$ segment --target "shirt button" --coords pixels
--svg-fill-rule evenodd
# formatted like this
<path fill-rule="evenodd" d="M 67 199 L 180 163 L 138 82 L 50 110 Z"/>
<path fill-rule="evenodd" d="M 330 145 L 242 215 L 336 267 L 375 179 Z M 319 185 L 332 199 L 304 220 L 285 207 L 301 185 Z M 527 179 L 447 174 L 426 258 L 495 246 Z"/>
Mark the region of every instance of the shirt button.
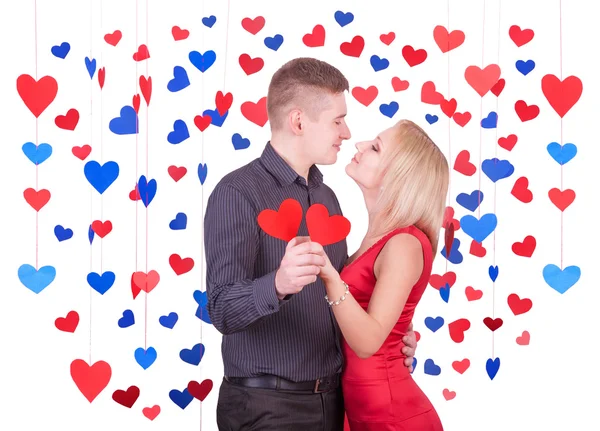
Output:
<path fill-rule="evenodd" d="M 269 307 L 269 309 L 274 310 L 275 307 L 274 306 L 270 304 Z"/>

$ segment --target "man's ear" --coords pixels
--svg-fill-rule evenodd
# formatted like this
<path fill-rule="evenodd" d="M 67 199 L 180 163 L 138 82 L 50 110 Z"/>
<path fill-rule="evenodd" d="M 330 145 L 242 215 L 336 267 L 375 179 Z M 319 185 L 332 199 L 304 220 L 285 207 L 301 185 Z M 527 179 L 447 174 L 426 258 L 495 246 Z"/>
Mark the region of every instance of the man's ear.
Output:
<path fill-rule="evenodd" d="M 303 114 L 299 109 L 294 109 L 289 113 L 288 118 L 289 124 L 292 131 L 295 135 L 299 136 L 304 133 L 304 126 L 303 122 L 304 118 Z"/>

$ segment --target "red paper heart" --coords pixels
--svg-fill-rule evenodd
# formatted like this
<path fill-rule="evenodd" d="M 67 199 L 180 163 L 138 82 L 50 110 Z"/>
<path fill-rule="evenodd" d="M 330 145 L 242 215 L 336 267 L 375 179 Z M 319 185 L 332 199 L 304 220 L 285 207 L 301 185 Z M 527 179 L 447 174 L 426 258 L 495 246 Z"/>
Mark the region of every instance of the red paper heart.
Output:
<path fill-rule="evenodd" d="M 133 201 L 136 201 L 141 200 L 141 196 L 140 196 L 138 188 L 136 183 L 136 185 L 135 187 L 129 194 L 129 199 Z"/>
<path fill-rule="evenodd" d="M 451 250 L 454 238 L 454 226 L 452 223 L 448 223 L 445 228 L 445 242 L 444 242 L 446 251 L 447 250 Z"/>
<path fill-rule="evenodd" d="M 481 290 L 474 289 L 473 287 L 469 286 L 467 286 L 465 290 L 465 294 L 466 296 L 468 301 L 473 301 L 481 299 L 483 295 L 483 291 Z"/>
<path fill-rule="evenodd" d="M 493 319 L 489 317 L 487 317 L 483 319 L 484 324 L 493 332 L 500 328 L 503 324 L 503 320 L 500 318 L 495 318 Z"/>
<path fill-rule="evenodd" d="M 24 191 L 24 197 L 27 203 L 34 209 L 39 212 L 48 202 L 51 196 L 50 192 L 48 190 L 44 189 L 37 191 L 32 188 L 29 188 Z"/>
<path fill-rule="evenodd" d="M 423 83 L 421 91 L 421 101 L 426 104 L 439 105 L 442 100 L 444 99 L 441 93 L 437 92 L 435 85 L 432 81 L 428 81 Z"/>
<path fill-rule="evenodd" d="M 520 26 L 512 25 L 509 29 L 509 35 L 511 39 L 517 47 L 520 47 L 532 40 L 534 36 L 533 30 L 529 29 L 525 29 L 521 30 Z"/>
<path fill-rule="evenodd" d="M 244 102 L 241 106 L 241 112 L 244 117 L 255 124 L 261 127 L 265 125 L 268 120 L 267 107 L 266 109 L 267 101 L 267 97 L 262 97 L 257 103 L 249 102 L 251 101 Z"/>
<path fill-rule="evenodd" d="M 133 54 L 133 60 L 137 62 L 150 58 L 149 50 L 145 44 L 141 44 L 138 48 L 137 52 Z"/>
<path fill-rule="evenodd" d="M 449 206 L 445 208 L 443 226 L 441 227 L 445 227 L 448 223 L 452 223 L 455 232 L 459 230 L 460 228 L 460 224 L 459 220 L 454 218 L 454 209 L 450 206 Z"/>
<path fill-rule="evenodd" d="M 88 157 L 92 150 L 91 146 L 86 144 L 87 145 L 79 146 L 74 146 L 72 147 L 72 151 L 73 155 L 83 161 L 84 160 Z"/>
<path fill-rule="evenodd" d="M 531 120 L 536 118 L 539 114 L 539 107 L 536 105 L 528 105 L 524 100 L 518 100 L 515 104 L 515 111 L 521 120 L 523 122 Z"/>
<path fill-rule="evenodd" d="M 527 298 L 523 298 L 521 299 L 518 295 L 513 293 L 508 296 L 507 301 L 510 308 L 514 315 L 518 315 L 523 314 L 529 311 L 532 307 L 532 303 L 531 299 Z"/>
<path fill-rule="evenodd" d="M 364 48 L 365 44 L 364 38 L 361 36 L 355 36 L 351 42 L 343 42 L 340 46 L 340 51 L 345 55 L 358 58 L 361 54 Z"/>
<path fill-rule="evenodd" d="M 117 390 L 113 393 L 112 398 L 114 401 L 130 409 L 135 403 L 139 396 L 140 392 L 139 388 L 136 386 L 130 386 L 126 391 L 122 390 Z"/>
<path fill-rule="evenodd" d="M 512 250 L 516 255 L 524 257 L 531 257 L 536 247 L 536 240 L 533 236 L 529 235 L 524 238 L 523 242 L 515 242 L 512 246 Z"/>
<path fill-rule="evenodd" d="M 184 167 L 179 167 L 172 165 L 173 166 L 169 166 L 168 171 L 169 174 L 174 181 L 177 182 L 187 173 L 187 169 Z"/>
<path fill-rule="evenodd" d="M 302 39 L 303 43 L 308 47 L 319 47 L 324 46 L 325 38 L 325 28 L 319 24 L 314 27 L 312 32 L 304 35 Z"/>
<path fill-rule="evenodd" d="M 175 41 L 178 41 L 183 40 L 188 38 L 190 33 L 189 31 L 190 30 L 182 29 L 178 26 L 173 26 L 172 29 L 172 35 Z"/>
<path fill-rule="evenodd" d="M 452 365 L 453 369 L 459 373 L 460 374 L 464 374 L 464 373 L 470 366 L 470 360 L 466 358 L 460 361 L 453 361 Z"/>
<path fill-rule="evenodd" d="M 466 176 L 471 176 L 475 173 L 477 169 L 475 165 L 470 162 L 470 154 L 468 150 L 462 150 L 456 157 L 453 169 L 458 172 Z"/>
<path fill-rule="evenodd" d="M 110 365 L 104 361 L 97 361 L 91 367 L 88 363 L 81 359 L 75 359 L 70 366 L 70 373 L 74 382 L 80 391 L 90 403 L 105 389 L 111 379 L 112 371 Z"/>
<path fill-rule="evenodd" d="M 523 331 L 521 336 L 517 337 L 516 340 L 517 344 L 520 345 L 529 345 L 530 341 L 530 333 L 527 331 Z"/>
<path fill-rule="evenodd" d="M 394 32 L 390 32 L 387 34 L 381 34 L 380 37 L 381 42 L 389 46 L 395 39 L 395 34 Z"/>
<path fill-rule="evenodd" d="M 139 79 L 139 83 L 140 89 L 145 100 L 147 105 L 148 106 L 150 102 L 152 91 L 152 77 L 150 77 L 146 78 L 145 76 L 141 75 Z"/>
<path fill-rule="evenodd" d="M 574 191 L 570 189 L 567 189 L 563 191 L 557 188 L 554 188 L 549 191 L 548 195 L 551 201 L 556 207 L 562 211 L 564 211 L 572 204 L 575 199 L 576 195 Z"/>
<path fill-rule="evenodd" d="M 253 19 L 248 18 L 244 18 L 241 23 L 243 28 L 251 34 L 255 35 L 264 27 L 265 23 L 265 17 L 259 16 Z"/>
<path fill-rule="evenodd" d="M 152 421 L 153 420 L 159 415 L 161 411 L 160 406 L 156 405 L 152 406 L 154 407 L 146 407 L 142 409 L 142 412 L 145 417 Z"/>
<path fill-rule="evenodd" d="M 107 34 L 104 36 L 104 40 L 109 44 L 113 46 L 116 46 L 121 39 L 122 37 L 122 33 L 120 30 L 116 30 L 111 34 Z"/>
<path fill-rule="evenodd" d="M 350 221 L 341 215 L 336 215 L 330 216 L 327 208 L 322 204 L 317 203 L 310 206 L 306 214 L 306 222 L 310 239 L 324 246 L 335 243 L 345 239 L 349 233 L 351 228 Z"/>
<path fill-rule="evenodd" d="M 105 67 L 103 67 L 98 70 L 98 81 L 100 89 L 104 89 L 103 88 L 105 81 Z"/>
<path fill-rule="evenodd" d="M 370 86 L 366 89 L 359 87 L 354 87 L 352 90 L 352 95 L 357 101 L 365 106 L 368 106 L 374 101 L 378 94 L 378 89 L 374 86 Z"/>
<path fill-rule="evenodd" d="M 207 129 L 210 125 L 212 121 L 212 117 L 209 115 L 202 116 L 197 114 L 194 118 L 194 123 L 201 132 L 202 132 Z"/>
<path fill-rule="evenodd" d="M 17 90 L 22 100 L 35 117 L 38 118 L 52 102 L 55 99 L 58 89 L 57 81 L 51 76 L 45 76 L 37 81 L 31 76 L 26 74 L 22 74 L 17 79 Z"/>
<path fill-rule="evenodd" d="M 188 257 L 183 259 L 177 254 L 172 254 L 169 258 L 169 262 L 171 267 L 177 275 L 181 275 L 190 271 L 194 266 L 194 260 Z"/>
<path fill-rule="evenodd" d="M 457 103 L 456 99 L 453 98 L 447 101 L 444 97 L 440 102 L 440 107 L 443 113 L 450 118 L 452 117 L 455 112 L 457 108 Z"/>
<path fill-rule="evenodd" d="M 55 324 L 56 328 L 64 332 L 69 332 L 74 333 L 78 325 L 79 321 L 79 314 L 75 311 L 69 311 L 65 317 L 60 317 L 55 320 Z"/>
<path fill-rule="evenodd" d="M 201 383 L 197 383 L 199 382 L 193 380 L 189 382 L 187 388 L 189 393 L 195 398 L 201 400 L 199 401 L 204 401 L 212 389 L 213 387 L 213 383 L 211 379 L 206 379 Z"/>
<path fill-rule="evenodd" d="M 280 205 L 278 210 L 266 209 L 260 212 L 257 218 L 259 226 L 269 235 L 282 240 L 288 242 L 296 236 L 302 220 L 302 208 L 299 202 L 294 199 L 285 199 Z"/>
<path fill-rule="evenodd" d="M 581 96 L 583 88 L 581 80 L 575 76 L 570 76 L 561 81 L 556 75 L 548 74 L 542 78 L 542 89 L 543 93 L 550 104 L 560 117 L 563 118 L 570 109 L 577 103 Z"/>
<path fill-rule="evenodd" d="M 392 87 L 393 88 L 395 92 L 403 91 L 409 88 L 409 81 L 403 80 L 397 77 L 393 77 L 391 81 Z"/>
<path fill-rule="evenodd" d="M 443 391 L 443 395 L 446 400 L 449 401 L 455 398 L 456 396 L 456 392 L 448 390 L 449 389 L 444 389 Z"/>
<path fill-rule="evenodd" d="M 219 90 L 216 94 L 215 99 L 216 109 L 222 117 L 230 108 L 232 104 L 233 100 L 233 95 L 229 92 L 225 95 Z"/>
<path fill-rule="evenodd" d="M 432 274 L 430 277 L 429 284 L 433 287 L 438 290 L 443 287 L 447 284 L 452 287 L 456 281 L 456 273 L 450 271 L 442 275 Z"/>
<path fill-rule="evenodd" d="M 407 45 L 402 48 L 402 56 L 411 68 L 422 63 L 427 59 L 427 53 L 425 49 L 419 49 L 415 50 L 411 45 Z"/>
<path fill-rule="evenodd" d="M 455 112 L 452 118 L 459 126 L 464 127 L 471 120 L 472 116 L 468 111 L 463 113 Z"/>
<path fill-rule="evenodd" d="M 457 343 L 464 341 L 464 332 L 468 330 L 471 325 L 469 319 L 462 318 L 448 324 L 449 333 L 452 340 Z"/>
<path fill-rule="evenodd" d="M 156 286 L 160 280 L 160 275 L 154 270 L 150 270 L 147 274 L 142 271 L 135 272 L 133 275 L 133 281 L 137 287 L 141 290 L 145 291 L 146 293 L 150 293 Z"/>
<path fill-rule="evenodd" d="M 66 115 L 59 115 L 55 118 L 55 122 L 56 126 L 62 129 L 69 130 L 73 131 L 76 127 L 78 123 L 79 119 L 79 112 L 75 109 L 69 109 Z"/>
<path fill-rule="evenodd" d="M 517 179 L 510 193 L 523 203 L 528 203 L 532 201 L 533 197 L 532 192 L 528 188 L 529 182 L 526 177 L 521 177 Z"/>
<path fill-rule="evenodd" d="M 96 221 L 93 221 L 91 226 L 93 231 L 101 238 L 103 238 L 111 232 L 113 227 L 111 221 L 107 221 L 103 222 L 98 220 L 94 220 Z"/>
<path fill-rule="evenodd" d="M 136 272 L 132 273 L 131 280 L 130 282 L 133 299 L 134 299 L 134 301 L 141 291 L 140 287 L 134 282 L 134 279 L 135 273 Z"/>
<path fill-rule="evenodd" d="M 517 136 L 515 134 L 511 134 L 510 136 L 504 137 L 499 138 L 498 141 L 499 146 L 508 151 L 512 150 L 516 144 L 518 140 Z"/>
<path fill-rule="evenodd" d="M 140 101 L 140 96 L 139 94 L 135 94 L 132 98 L 132 104 L 134 109 L 136 113 L 139 113 Z"/>
<path fill-rule="evenodd" d="M 434 28 L 433 36 L 436 43 L 440 49 L 442 53 L 448 52 L 462 45 L 465 39 L 465 33 L 459 30 L 455 30 L 449 33 L 447 29 L 443 26 L 439 25 Z"/>
<path fill-rule="evenodd" d="M 469 66 L 465 71 L 465 78 L 468 84 L 482 97 L 496 84 L 500 77 L 501 71 L 499 66 L 495 64 L 491 64 L 482 69 L 477 66 Z"/>
<path fill-rule="evenodd" d="M 491 89 L 490 91 L 497 97 L 500 95 L 503 90 L 505 86 L 505 80 L 502 78 L 501 77 Z"/>
<path fill-rule="evenodd" d="M 481 258 L 485 256 L 487 252 L 483 245 L 474 240 L 472 240 L 470 248 L 470 254 Z"/>
<path fill-rule="evenodd" d="M 240 66 L 248 76 L 258 72 L 264 67 L 264 61 L 261 57 L 252 58 L 247 54 L 241 54 L 239 58 L 239 62 Z"/>

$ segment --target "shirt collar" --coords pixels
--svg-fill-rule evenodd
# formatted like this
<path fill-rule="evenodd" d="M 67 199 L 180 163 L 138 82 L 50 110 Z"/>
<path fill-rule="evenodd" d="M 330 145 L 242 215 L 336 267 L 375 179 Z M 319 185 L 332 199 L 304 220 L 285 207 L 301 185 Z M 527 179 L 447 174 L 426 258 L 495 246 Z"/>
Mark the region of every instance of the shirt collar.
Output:
<path fill-rule="evenodd" d="M 278 180 L 281 185 L 289 185 L 296 181 L 300 176 L 275 150 L 269 141 L 268 141 L 262 154 L 260 160 L 264 167 Z M 321 184 L 323 181 L 323 175 L 316 165 L 312 165 L 309 170 L 308 178 L 309 186 L 313 184 L 316 186 Z"/>

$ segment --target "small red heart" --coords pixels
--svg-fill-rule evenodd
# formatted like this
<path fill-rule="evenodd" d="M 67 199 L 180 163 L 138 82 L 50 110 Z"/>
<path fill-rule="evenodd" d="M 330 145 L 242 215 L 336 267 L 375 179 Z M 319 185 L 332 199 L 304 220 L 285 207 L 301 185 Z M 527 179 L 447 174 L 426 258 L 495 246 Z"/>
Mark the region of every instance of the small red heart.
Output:
<path fill-rule="evenodd" d="M 265 125 L 268 120 L 267 105 L 267 97 L 263 97 L 256 103 L 248 101 L 241 104 L 241 112 L 244 117 L 255 124 L 261 127 Z"/>
<path fill-rule="evenodd" d="M 534 36 L 534 32 L 530 29 L 525 29 L 521 30 L 521 28 L 517 25 L 512 25 L 509 29 L 509 35 L 511 39 L 517 47 L 521 47 L 532 40 Z"/>
<path fill-rule="evenodd" d="M 515 111 L 521 120 L 522 122 L 529 121 L 536 118 L 538 116 L 540 111 L 538 105 L 528 105 L 524 100 L 518 100 L 515 104 Z"/>
<path fill-rule="evenodd" d="M 470 254 L 481 258 L 485 256 L 487 252 L 483 245 L 474 240 L 472 240 L 470 248 Z"/>
<path fill-rule="evenodd" d="M 51 195 L 48 190 L 44 189 L 37 191 L 32 188 L 29 188 L 24 191 L 24 197 L 27 203 L 34 209 L 39 212 L 48 202 L 50 199 Z"/>
<path fill-rule="evenodd" d="M 81 359 L 75 359 L 70 366 L 70 373 L 74 382 L 80 391 L 90 403 L 105 389 L 111 379 L 112 371 L 110 365 L 104 361 L 96 361 L 91 367 L 88 363 Z"/>
<path fill-rule="evenodd" d="M 139 83 L 140 89 L 145 100 L 147 105 L 148 106 L 150 102 L 152 91 L 152 77 L 150 77 L 146 78 L 145 76 L 141 75 L 139 79 Z"/>
<path fill-rule="evenodd" d="M 445 228 L 445 242 L 444 242 L 446 251 L 447 250 L 451 250 L 454 239 L 454 227 L 453 223 L 448 223 Z"/>
<path fill-rule="evenodd" d="M 216 109 L 222 117 L 230 108 L 232 104 L 233 100 L 233 95 L 229 92 L 225 95 L 219 90 L 216 94 L 215 99 Z"/>
<path fill-rule="evenodd" d="M 325 30 L 322 25 L 318 24 L 319 25 L 315 25 L 311 33 L 305 34 L 302 39 L 303 43 L 308 47 L 319 47 L 324 46 L 325 38 Z"/>
<path fill-rule="evenodd" d="M 79 146 L 74 146 L 72 147 L 72 151 L 73 155 L 83 161 L 84 160 L 88 157 L 92 150 L 91 146 L 86 144 L 87 145 Z"/>
<path fill-rule="evenodd" d="M 435 85 L 432 81 L 428 81 L 423 83 L 421 91 L 421 101 L 426 104 L 439 105 L 444 98 L 441 93 L 437 92 Z"/>
<path fill-rule="evenodd" d="M 113 46 L 115 46 L 118 44 L 122 37 L 122 32 L 119 30 L 117 30 L 112 33 L 107 34 L 104 36 L 104 40 L 109 44 Z"/>
<path fill-rule="evenodd" d="M 453 207 L 449 206 L 445 208 L 443 226 L 441 227 L 444 227 L 448 225 L 448 223 L 452 223 L 455 232 L 459 230 L 460 228 L 460 221 L 457 219 L 453 218 L 455 213 Z"/>
<path fill-rule="evenodd" d="M 500 328 L 503 324 L 503 320 L 500 318 L 495 318 L 493 319 L 489 317 L 487 317 L 483 319 L 484 324 L 493 332 Z"/>
<path fill-rule="evenodd" d="M 418 343 L 421 337 L 420 333 L 418 331 L 414 331 L 416 340 Z"/>
<path fill-rule="evenodd" d="M 395 34 L 394 32 L 390 32 L 386 34 L 381 34 L 380 37 L 381 42 L 389 46 L 395 39 Z"/>
<path fill-rule="evenodd" d="M 190 30 L 182 29 L 178 26 L 173 26 L 172 29 L 172 35 L 175 41 L 178 41 L 183 40 L 188 38 L 190 33 L 189 31 Z"/>
<path fill-rule="evenodd" d="M 141 195 L 140 197 L 139 191 L 136 184 L 134 189 L 129 193 L 129 199 L 133 201 L 136 201 L 141 200 Z"/>
<path fill-rule="evenodd" d="M 78 123 L 79 119 L 79 112 L 75 109 L 69 109 L 66 115 L 59 115 L 55 118 L 55 122 L 56 126 L 60 128 L 65 130 L 69 130 L 73 131 L 76 127 Z"/>
<path fill-rule="evenodd" d="M 131 282 L 130 282 L 133 299 L 134 299 L 134 301 L 141 291 L 141 290 L 138 286 L 134 281 L 135 272 L 133 272 L 131 278 Z"/>
<path fill-rule="evenodd" d="M 443 98 L 440 103 L 440 107 L 442 111 L 447 117 L 451 118 L 455 112 L 457 108 L 457 103 L 456 99 L 453 98 L 449 100 L 447 100 Z"/>
<path fill-rule="evenodd" d="M 266 209 L 260 212 L 257 218 L 259 226 L 269 235 L 287 242 L 291 241 L 297 234 L 302 220 L 303 211 L 299 202 L 294 199 L 285 199 L 280 205 L 278 210 Z"/>
<path fill-rule="evenodd" d="M 264 67 L 264 61 L 261 57 L 252 58 L 247 54 L 240 54 L 239 60 L 239 64 L 242 69 L 248 76 L 258 72 Z"/>
<path fill-rule="evenodd" d="M 456 157 L 453 169 L 458 172 L 466 176 L 471 176 L 475 173 L 477 169 L 475 165 L 469 161 L 470 159 L 470 154 L 468 150 L 462 150 Z"/>
<path fill-rule="evenodd" d="M 507 300 L 509 307 L 515 316 L 518 315 L 523 314 L 529 311 L 532 307 L 532 303 L 531 299 L 527 298 L 520 298 L 517 294 L 513 293 L 508 296 Z"/>
<path fill-rule="evenodd" d="M 524 203 L 528 203 L 532 201 L 533 197 L 532 192 L 528 188 L 529 182 L 526 177 L 521 177 L 517 179 L 510 193 L 519 200 Z"/>
<path fill-rule="evenodd" d="M 169 166 L 168 171 L 169 174 L 175 182 L 177 182 L 187 173 L 187 169 L 184 167 L 179 167 L 172 165 L 173 166 Z"/>
<path fill-rule="evenodd" d="M 415 50 L 411 45 L 407 45 L 402 48 L 402 56 L 411 68 L 422 63 L 427 59 L 427 53 L 425 49 L 419 49 Z"/>
<path fill-rule="evenodd" d="M 464 127 L 471 120 L 472 116 L 469 111 L 462 113 L 457 112 L 453 115 L 453 119 L 459 126 Z"/>
<path fill-rule="evenodd" d="M 152 406 L 154 407 L 146 407 L 142 409 L 142 412 L 145 417 L 152 421 L 153 420 L 159 415 L 161 411 L 160 406 L 156 405 Z"/>
<path fill-rule="evenodd" d="M 357 101 L 365 106 L 368 106 L 374 101 L 378 94 L 378 90 L 376 86 L 370 86 L 366 89 L 357 86 L 352 89 L 352 95 Z"/>
<path fill-rule="evenodd" d="M 469 319 L 462 318 L 448 324 L 449 333 L 452 340 L 457 343 L 464 341 L 464 332 L 468 330 L 471 325 Z"/>
<path fill-rule="evenodd" d="M 469 286 L 467 286 L 465 290 L 465 294 L 466 296 L 468 301 L 473 301 L 481 299 L 483 295 L 483 291 L 481 290 L 474 289 L 473 287 Z"/>
<path fill-rule="evenodd" d="M 351 42 L 343 42 L 340 46 L 340 51 L 345 55 L 358 58 L 361 54 L 364 48 L 365 44 L 364 38 L 361 36 L 355 36 Z"/>
<path fill-rule="evenodd" d="M 523 331 L 521 336 L 517 337 L 516 339 L 516 343 L 519 345 L 529 345 L 530 341 L 530 333 L 527 331 Z"/>
<path fill-rule="evenodd" d="M 79 314 L 75 311 L 69 311 L 65 317 L 59 317 L 55 320 L 55 324 L 56 328 L 64 332 L 69 332 L 74 333 L 78 325 L 79 321 Z"/>
<path fill-rule="evenodd" d="M 564 212 L 573 202 L 575 199 L 576 195 L 574 191 L 570 189 L 567 189 L 562 191 L 558 188 L 554 188 L 549 191 L 548 195 L 552 203 L 559 209 Z"/>
<path fill-rule="evenodd" d="M 209 115 L 202 116 L 197 114 L 194 118 L 194 123 L 198 129 L 202 132 L 207 129 L 210 125 L 212 121 L 212 117 Z"/>
<path fill-rule="evenodd" d="M 23 74 L 17 78 L 17 90 L 22 100 L 35 117 L 38 118 L 55 99 L 58 89 L 57 81 L 52 76 L 45 76 L 36 81 L 31 75 Z"/>
<path fill-rule="evenodd" d="M 197 383 L 199 382 L 193 380 L 189 382 L 187 388 L 189 393 L 195 398 L 201 400 L 199 401 L 204 401 L 213 388 L 213 383 L 211 379 L 206 379 L 201 383 Z"/>
<path fill-rule="evenodd" d="M 126 391 L 122 390 L 117 390 L 113 392 L 112 399 L 116 402 L 128 408 L 132 407 L 138 398 L 140 394 L 140 389 L 136 386 L 130 386 Z"/>
<path fill-rule="evenodd" d="M 103 67 L 98 70 L 98 81 L 100 89 L 104 89 L 103 88 L 105 81 L 105 67 Z"/>
<path fill-rule="evenodd" d="M 444 389 L 443 391 L 443 395 L 446 400 L 449 401 L 455 398 L 456 396 L 456 392 L 448 390 L 449 389 Z"/>
<path fill-rule="evenodd" d="M 447 284 L 451 287 L 455 284 L 456 280 L 456 273 L 449 271 L 442 275 L 432 274 L 430 277 L 429 284 L 433 287 L 438 290 L 443 287 Z"/>
<path fill-rule="evenodd" d="M 470 366 L 470 360 L 466 358 L 460 361 L 453 361 L 452 365 L 453 369 L 459 373 L 460 374 L 464 374 L 464 373 Z"/>
<path fill-rule="evenodd" d="M 490 91 L 497 97 L 500 95 L 503 90 L 505 86 L 505 79 L 501 77 L 491 89 Z"/>
<path fill-rule="evenodd" d="M 508 136 L 499 138 L 498 141 L 499 146 L 508 151 L 512 150 L 516 144 L 518 139 L 516 135 L 515 134 L 511 134 Z"/>
<path fill-rule="evenodd" d="M 133 273 L 133 281 L 139 289 L 149 293 L 154 289 L 160 280 L 160 275 L 154 270 L 152 270 L 147 273 L 140 271 Z"/>
<path fill-rule="evenodd" d="M 181 275 L 190 271 L 194 266 L 194 260 L 188 257 L 183 259 L 177 254 L 172 254 L 169 258 L 169 262 L 171 267 L 177 275 Z"/>
<path fill-rule="evenodd" d="M 512 250 L 516 255 L 524 257 L 531 257 L 536 247 L 536 240 L 534 236 L 529 235 L 524 238 L 523 242 L 515 242 L 512 246 Z"/>
<path fill-rule="evenodd" d="M 322 204 L 317 203 L 310 206 L 306 214 L 306 222 L 310 239 L 324 246 L 344 240 L 349 234 L 351 226 L 350 221 L 341 215 L 336 215 L 330 216 L 327 208 Z"/>
<path fill-rule="evenodd" d="M 409 81 L 403 80 L 397 77 L 393 77 L 391 81 L 392 86 L 395 92 L 403 91 L 409 88 Z"/>
<path fill-rule="evenodd" d="M 92 224 L 92 230 L 101 238 L 103 238 L 111 232 L 113 227 L 111 221 L 106 220 L 108 221 L 103 222 L 98 220 L 94 220 Z"/>
<path fill-rule="evenodd" d="M 139 113 L 140 101 L 140 96 L 139 94 L 135 94 L 132 99 L 132 104 L 134 109 L 136 113 Z"/>
<path fill-rule="evenodd" d="M 253 19 L 248 18 L 244 18 L 241 23 L 243 28 L 251 34 L 255 35 L 264 27 L 265 23 L 265 17 L 259 16 Z"/>
<path fill-rule="evenodd" d="M 137 62 L 150 58 L 149 50 L 145 44 L 141 44 L 138 48 L 137 52 L 133 54 L 133 60 Z"/>

